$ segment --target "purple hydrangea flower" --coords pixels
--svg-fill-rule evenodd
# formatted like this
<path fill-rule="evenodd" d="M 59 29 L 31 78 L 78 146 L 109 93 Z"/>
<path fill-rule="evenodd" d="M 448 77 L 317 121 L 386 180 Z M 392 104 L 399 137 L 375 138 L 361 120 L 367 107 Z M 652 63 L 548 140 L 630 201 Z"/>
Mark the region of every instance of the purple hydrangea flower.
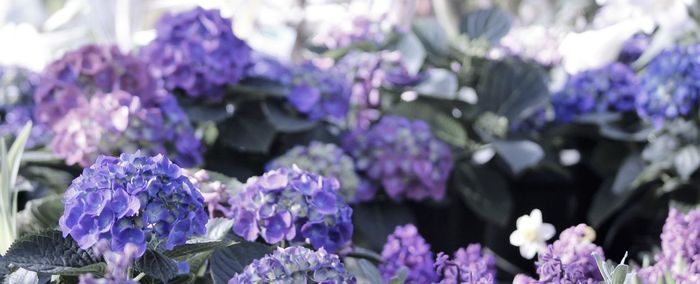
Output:
<path fill-rule="evenodd" d="M 109 93 L 115 90 L 122 90 L 140 99 L 141 103 L 145 106 L 151 107 L 159 105 L 162 100 L 167 99 L 168 95 L 161 87 L 159 82 L 150 72 L 146 63 L 135 57 L 127 54 L 121 53 L 116 46 L 86 45 L 77 50 L 69 52 L 46 67 L 40 78 L 34 97 L 36 104 L 36 115 L 38 120 L 51 126 L 56 123 L 72 109 L 86 104 L 94 94 Z"/>
<path fill-rule="evenodd" d="M 406 68 L 401 61 L 399 53 L 393 52 L 372 53 L 356 52 L 351 52 L 343 57 L 338 64 L 340 68 L 351 74 L 353 82 L 352 86 L 351 103 L 353 109 L 354 119 L 354 127 L 365 129 L 369 127 L 373 121 L 377 120 L 380 116 L 381 96 L 382 87 L 402 87 L 413 86 L 420 82 L 421 76 L 413 75 L 409 74 Z"/>
<path fill-rule="evenodd" d="M 409 199 L 419 201 L 429 198 L 440 200 L 444 198 L 447 180 L 453 166 L 452 154 L 448 145 L 433 136 L 429 125 L 421 120 L 411 121 L 405 118 L 397 116 L 385 116 L 378 123 L 368 130 L 356 130 L 345 137 L 343 147 L 355 160 L 357 169 L 368 176 L 371 181 L 382 186 L 390 198 L 394 200 Z"/>
<path fill-rule="evenodd" d="M 407 267 L 409 271 L 406 279 L 406 283 L 432 283 L 438 280 L 438 276 L 434 268 L 433 254 L 430 249 L 430 245 L 426 243 L 422 236 L 418 232 L 416 227 L 412 224 L 408 224 L 403 226 L 397 226 L 392 234 L 389 235 L 381 253 L 384 262 L 380 264 L 379 269 L 385 281 L 387 281 L 394 277 L 402 267 Z"/>
<path fill-rule="evenodd" d="M 354 203 L 362 201 L 367 201 L 373 198 L 377 187 L 372 186 L 366 181 L 362 180 L 355 171 L 355 164 L 352 158 L 346 154 L 342 149 L 334 144 L 328 144 L 315 141 L 306 146 L 297 146 L 289 150 L 283 155 L 272 160 L 266 167 L 267 170 L 296 166 L 306 170 L 323 176 L 336 178 L 340 183 L 340 194 L 347 203 Z"/>
<path fill-rule="evenodd" d="M 210 218 L 232 215 L 231 205 L 228 203 L 232 196 L 231 191 L 227 186 L 227 185 L 219 181 L 210 179 L 209 174 L 206 170 L 199 170 L 195 172 L 183 169 L 182 173 L 189 178 L 190 182 L 197 188 L 199 189 L 204 198 L 204 201 L 207 206 Z"/>
<path fill-rule="evenodd" d="M 483 254 L 480 244 L 471 244 L 466 249 L 460 248 L 454 255 L 454 257 L 451 261 L 448 256 L 442 253 L 438 254 L 435 266 L 439 275 L 440 280 L 439 284 L 489 284 L 494 283 L 494 279 L 496 272 L 494 255 L 488 254 Z"/>
<path fill-rule="evenodd" d="M 554 108 L 556 120 L 563 122 L 570 122 L 577 116 L 593 112 L 610 110 L 624 112 L 633 110 L 635 105 L 635 99 L 639 90 L 639 85 L 633 71 L 628 66 L 615 62 L 601 68 L 592 70 L 584 71 L 573 76 L 568 80 L 562 90 L 553 94 L 551 101 Z"/>
<path fill-rule="evenodd" d="M 96 254 L 102 256 L 107 264 L 106 274 L 104 278 L 100 279 L 95 279 L 92 274 L 80 275 L 79 284 L 135 284 L 138 282 L 128 279 L 128 271 L 129 267 L 133 262 L 137 256 L 139 249 L 135 244 L 127 243 L 122 251 L 116 252 L 112 251 L 110 247 L 110 242 L 104 239 L 100 239 L 94 246 L 93 251 Z"/>
<path fill-rule="evenodd" d="M 652 266 L 641 269 L 638 274 L 645 284 L 656 284 L 661 279 L 665 277 L 670 277 L 678 283 L 698 283 L 700 280 L 700 209 L 692 210 L 686 214 L 681 213 L 676 208 L 671 208 L 661 235 L 661 245 L 662 249 L 659 255 L 656 256 L 656 263 Z M 685 266 L 685 269 L 677 269 L 681 266 Z"/>
<path fill-rule="evenodd" d="M 164 79 L 166 89 L 171 91 L 182 90 L 190 97 L 203 98 L 214 101 L 218 101 L 222 99 L 225 93 L 225 85 L 238 83 L 244 76 L 251 61 L 251 49 L 245 42 L 234 35 L 231 20 L 221 16 L 219 10 L 208 10 L 199 7 L 179 14 L 165 14 L 157 23 L 157 38 L 143 49 L 142 56 L 149 61 L 157 76 Z"/>
<path fill-rule="evenodd" d="M 35 102 L 32 97 L 38 80 L 38 75 L 28 70 L 17 67 L 0 67 L 0 137 L 8 137 L 12 139 L 18 135 L 26 123 L 30 121 L 34 122 L 30 135 L 26 143 L 26 148 L 34 148 L 44 146 L 50 141 L 51 135 L 47 126 L 38 122 L 34 115 Z"/>
<path fill-rule="evenodd" d="M 54 137 L 49 146 L 57 156 L 64 158 L 67 164 L 78 164 L 86 166 L 93 162 L 98 155 L 104 153 L 109 154 L 130 151 L 145 146 L 144 151 L 150 154 L 165 153 L 170 153 L 177 163 L 187 166 L 191 166 L 201 163 L 201 145 L 194 133 L 185 114 L 179 107 L 172 96 L 165 98 L 159 107 L 149 107 L 143 104 L 140 98 L 122 91 L 116 91 L 106 94 L 94 94 L 87 103 L 76 107 L 67 112 L 53 127 Z"/>
<path fill-rule="evenodd" d="M 308 62 L 295 68 L 293 72 L 294 76 L 290 92 L 288 95 L 289 102 L 300 112 L 306 114 L 312 120 L 327 119 L 333 121 L 339 121 L 345 118 L 350 108 L 350 99 L 351 91 L 347 77 L 340 68 L 331 67 L 325 68 L 320 67 L 312 62 Z"/>
<path fill-rule="evenodd" d="M 660 127 L 664 121 L 687 116 L 694 109 L 700 95 L 700 45 L 693 45 L 689 46 L 679 46 L 661 52 L 651 61 L 640 79 L 641 89 L 636 101 L 636 109 L 639 115 L 643 118 L 649 119 L 656 127 Z"/>
<path fill-rule="evenodd" d="M 624 42 L 621 50 L 618 56 L 618 61 L 624 64 L 630 64 L 636 61 L 643 53 L 649 46 L 651 42 L 651 38 L 645 34 L 639 33 L 641 34 L 636 34 L 632 37 Z"/>
<path fill-rule="evenodd" d="M 101 239 L 109 241 L 111 251 L 124 252 L 128 243 L 136 246 L 135 258 L 144 254 L 147 240 L 151 238 L 164 242 L 166 249 L 170 249 L 185 242 L 191 236 L 204 234 L 208 218 L 203 206 L 203 197 L 185 176 L 181 175 L 180 167 L 161 155 L 150 157 L 137 152 L 133 154 L 123 154 L 119 157 L 101 156 L 77 178 L 72 183 L 64 195 L 64 213 L 60 219 L 59 224 L 64 236 L 71 235 L 82 249 L 92 248 Z"/>
<path fill-rule="evenodd" d="M 323 248 L 329 251 L 336 251 L 350 243 L 353 230 L 352 219 L 352 209 L 344 202 L 339 194 L 339 183 L 335 178 L 322 176 L 294 167 L 269 171 L 261 176 L 250 178 L 247 182 L 243 191 L 230 200 L 233 211 L 229 217 L 235 221 L 233 231 L 238 235 L 251 242 L 261 236 L 268 244 L 276 244 L 285 240 L 295 242 L 308 242 L 316 249 Z"/>
<path fill-rule="evenodd" d="M 535 280 L 523 275 L 516 276 L 517 283 L 583 283 L 594 284 L 603 280 L 592 253 L 603 256 L 603 250 L 592 242 L 595 238 L 595 233 L 592 228 L 584 224 L 565 229 L 560 235 L 560 239 L 548 246 L 544 253 L 539 254 L 538 259 L 536 263 L 539 280 Z"/>
<path fill-rule="evenodd" d="M 355 277 L 345 270 L 344 266 L 337 255 L 327 253 L 323 248 L 314 251 L 303 247 L 293 246 L 286 248 L 279 248 L 271 254 L 259 259 L 254 260 L 252 263 L 245 267 L 243 271 L 229 280 L 228 284 L 261 283 L 317 283 L 340 284 L 351 284 L 356 283 Z"/>
<path fill-rule="evenodd" d="M 287 85 L 292 83 L 292 70 L 286 65 L 274 58 L 253 52 L 252 57 L 252 63 L 246 71 L 246 78 L 260 78 L 271 81 L 278 82 L 282 84 Z"/>

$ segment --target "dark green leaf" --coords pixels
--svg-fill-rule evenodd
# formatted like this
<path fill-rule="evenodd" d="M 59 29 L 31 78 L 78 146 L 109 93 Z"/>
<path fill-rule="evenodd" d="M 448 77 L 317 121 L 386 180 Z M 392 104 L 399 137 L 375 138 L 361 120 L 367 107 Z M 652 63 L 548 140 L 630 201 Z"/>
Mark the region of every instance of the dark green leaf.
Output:
<path fill-rule="evenodd" d="M 22 237 L 15 241 L 9 249 L 5 256 L 6 261 L 16 266 L 20 267 L 33 271 L 52 274 L 75 273 L 74 271 L 93 264 L 100 263 L 101 259 L 93 254 L 92 251 L 84 250 L 80 249 L 77 244 L 70 236 L 64 239 L 60 231 L 53 230 L 29 235 Z M 84 273 L 88 271 L 80 271 Z"/>
<path fill-rule="evenodd" d="M 220 248 L 226 247 L 232 245 L 236 243 L 235 241 L 224 240 L 218 241 L 207 241 L 191 240 L 183 245 L 177 246 L 171 250 L 163 252 L 163 255 L 167 257 L 173 258 L 192 254 L 209 251 Z"/>
<path fill-rule="evenodd" d="M 460 32 L 468 35 L 470 39 L 476 39 L 483 38 L 493 44 L 498 42 L 501 38 L 507 34 L 510 29 L 512 23 L 512 19 L 508 12 L 502 9 L 496 8 L 489 8 L 470 12 L 462 16 L 459 26 Z"/>
<path fill-rule="evenodd" d="M 425 71 L 425 79 L 413 89 L 418 93 L 418 94 L 433 97 L 445 99 L 453 99 L 456 97 L 458 86 L 458 82 L 456 74 L 446 69 L 433 68 Z"/>
<path fill-rule="evenodd" d="M 687 180 L 700 166 L 700 152 L 697 146 L 693 145 L 689 145 L 682 148 L 675 154 L 674 161 L 674 166 L 676 171 L 682 179 Z"/>
<path fill-rule="evenodd" d="M 381 249 L 383 245 L 386 241 L 386 237 L 393 232 L 396 226 L 403 225 L 416 222 L 409 208 L 401 204 L 381 202 L 373 202 L 371 203 L 358 204 L 353 211 L 353 222 L 354 226 L 360 235 L 364 236 L 373 249 Z"/>
<path fill-rule="evenodd" d="M 197 123 L 212 122 L 219 122 L 231 116 L 233 114 L 228 112 L 225 104 L 207 105 L 195 103 L 183 103 L 182 106 L 187 115 L 190 120 Z"/>
<path fill-rule="evenodd" d="M 462 161 L 456 165 L 456 169 L 452 172 L 454 176 L 452 180 L 453 185 L 461 195 L 463 199 L 471 210 L 481 217 L 487 220 L 503 226 L 507 223 L 511 214 L 513 203 L 512 196 L 508 190 L 508 186 L 503 177 L 497 172 L 484 167 L 479 167 L 473 168 L 468 161 Z"/>
<path fill-rule="evenodd" d="M 359 258 L 350 257 L 346 257 L 343 262 L 347 271 L 356 277 L 357 283 L 380 284 L 384 283 L 383 279 L 379 271 L 375 265 L 365 259 Z"/>
<path fill-rule="evenodd" d="M 413 25 L 413 29 L 418 38 L 419 38 L 428 52 L 436 56 L 441 57 L 448 55 L 449 51 L 449 41 L 446 33 L 438 21 L 432 17 L 427 18 L 419 18 L 414 20 Z"/>
<path fill-rule="evenodd" d="M 502 159 L 504 159 L 509 166 L 513 174 L 518 175 L 524 170 L 536 165 L 541 161 L 544 156 L 544 151 L 539 144 L 528 140 L 513 141 L 497 140 L 493 142 L 493 146 Z"/>
<path fill-rule="evenodd" d="M 439 111 L 426 103 L 414 101 L 415 102 L 404 102 L 397 105 L 391 111 L 391 113 L 411 119 L 420 119 L 425 121 L 429 124 L 434 135 L 447 143 L 457 147 L 466 147 L 468 139 L 467 133 L 457 120 Z"/>
<path fill-rule="evenodd" d="M 415 74 L 419 71 L 423 64 L 426 57 L 426 52 L 421 42 L 415 34 L 410 32 L 403 35 L 399 40 L 397 44 L 396 48 L 401 54 L 401 58 L 407 69 L 410 74 Z"/>
<path fill-rule="evenodd" d="M 34 165 L 29 165 L 22 168 L 20 172 L 23 177 L 47 187 L 56 193 L 62 193 L 70 184 L 74 178 L 74 176 L 68 172 L 50 167 Z"/>
<path fill-rule="evenodd" d="M 517 59 L 509 59 L 511 60 L 493 61 L 487 66 L 483 75 L 480 79 L 476 87 L 479 98 L 477 104 L 478 109 L 483 112 L 489 111 L 495 114 L 506 117 L 511 125 L 517 123 L 530 116 L 536 111 L 546 104 L 549 97 L 549 92 L 545 73 L 540 67 Z"/>
<path fill-rule="evenodd" d="M 285 98 L 289 92 L 289 88 L 279 83 L 265 79 L 255 78 L 248 78 L 243 80 L 237 84 L 229 87 L 229 91 L 232 93 L 232 97 L 237 101 L 261 100 L 267 97 L 272 97 Z"/>
<path fill-rule="evenodd" d="M 12 284 L 35 284 L 40 283 L 39 278 L 37 272 L 32 271 L 21 268 L 6 276 L 3 283 Z"/>
<path fill-rule="evenodd" d="M 178 275 L 178 267 L 176 261 L 175 261 L 152 249 L 147 249 L 142 257 L 137 260 L 134 264 L 134 269 L 144 273 L 148 276 L 166 282 Z"/>
<path fill-rule="evenodd" d="M 63 212 L 63 203 L 62 196 L 54 194 L 28 201 L 25 206 L 25 209 L 19 212 L 16 217 L 18 224 L 19 235 L 43 231 L 49 228 L 54 228 L 58 227 L 58 221 Z"/>
<path fill-rule="evenodd" d="M 349 256 L 357 258 L 361 258 L 374 261 L 378 263 L 383 262 L 383 259 L 381 255 L 371 250 L 364 248 L 355 246 L 351 249 L 353 250 L 346 255 Z"/>
<path fill-rule="evenodd" d="M 308 130 L 314 127 L 318 122 L 301 117 L 296 117 L 291 114 L 284 112 L 279 106 L 269 102 L 266 102 L 263 106 L 263 110 L 269 122 L 274 125 L 275 129 L 281 132 L 296 132 Z"/>
<path fill-rule="evenodd" d="M 243 242 L 238 244 L 217 250 L 213 253 L 210 259 L 210 272 L 215 284 L 222 284 L 226 283 L 236 274 L 242 272 L 244 268 L 254 260 L 262 257 L 272 252 L 273 248 L 267 245 L 253 242 Z"/>
<path fill-rule="evenodd" d="M 615 212 L 621 208 L 632 195 L 633 191 L 629 189 L 632 183 L 640 174 L 645 167 L 645 163 L 638 154 L 633 154 L 628 156 L 620 167 L 613 182 L 603 186 L 595 195 L 588 213 L 588 220 L 591 225 L 595 227 L 599 227 L 606 220 Z"/>
<path fill-rule="evenodd" d="M 254 105 L 246 105 L 245 107 L 255 108 L 239 114 L 222 122 L 219 127 L 220 131 L 220 140 L 226 145 L 240 151 L 245 152 L 266 153 L 275 138 L 276 131 L 273 125 L 262 116 L 257 116 L 250 112 L 260 110 L 260 106 Z M 258 115 L 261 113 L 257 112 Z"/>
<path fill-rule="evenodd" d="M 205 238 L 203 239 L 211 241 L 218 240 L 223 240 L 230 231 L 234 223 L 232 219 L 220 217 L 210 219 L 206 225 L 206 230 L 207 232 Z"/>

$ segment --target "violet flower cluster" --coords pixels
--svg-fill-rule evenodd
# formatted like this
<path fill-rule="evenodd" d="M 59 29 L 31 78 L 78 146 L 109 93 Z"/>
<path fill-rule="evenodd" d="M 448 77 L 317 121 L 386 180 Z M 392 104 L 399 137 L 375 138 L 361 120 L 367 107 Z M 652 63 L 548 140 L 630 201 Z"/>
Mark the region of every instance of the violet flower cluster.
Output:
<path fill-rule="evenodd" d="M 347 271 L 337 255 L 327 253 L 323 248 L 314 251 L 303 247 L 293 246 L 286 248 L 279 248 L 271 254 L 256 260 L 244 268 L 242 272 L 235 275 L 229 280 L 228 284 L 267 283 L 316 283 L 339 284 L 351 284 L 356 283 L 355 277 Z"/>
<path fill-rule="evenodd" d="M 247 240 L 254 241 L 260 236 L 269 244 L 277 244 L 283 241 L 304 242 L 311 244 L 315 249 L 323 248 L 329 251 L 337 251 L 350 243 L 353 231 L 352 218 L 352 210 L 342 199 L 339 193 L 339 183 L 334 177 L 326 177 L 302 170 L 296 167 L 268 171 L 264 175 L 250 178 L 247 182 L 243 191 L 231 199 L 232 213 L 228 217 L 234 220 L 233 232 Z"/>
<path fill-rule="evenodd" d="M 648 119 L 657 127 L 662 126 L 664 121 L 687 116 L 694 110 L 700 95 L 700 45 L 693 45 L 689 46 L 678 46 L 661 52 L 650 62 L 640 79 L 641 85 L 641 91 L 636 101 L 636 110 L 641 117 Z"/>
<path fill-rule="evenodd" d="M 367 53 L 363 52 L 351 52 L 343 57 L 338 64 L 340 68 L 353 76 L 352 93 L 350 98 L 354 116 L 354 120 L 353 127 L 364 129 L 369 128 L 372 122 L 378 119 L 381 115 L 382 97 L 381 99 L 382 88 L 399 88 L 413 86 L 420 82 L 422 77 L 418 75 L 411 75 L 402 62 L 399 53 L 395 52 Z"/>
<path fill-rule="evenodd" d="M 38 120 L 50 126 L 54 136 L 50 146 L 56 155 L 66 160 L 67 164 L 78 164 L 86 166 L 93 162 L 98 154 L 112 154 L 133 151 L 140 148 L 151 154 L 168 153 L 178 164 L 189 167 L 201 163 L 202 146 L 196 137 L 188 119 L 174 97 L 163 90 L 159 80 L 152 76 L 146 63 L 135 57 L 121 53 L 115 46 L 102 46 L 88 45 L 65 55 L 47 67 L 42 75 L 34 97 L 37 103 L 35 112 Z"/>
<path fill-rule="evenodd" d="M 536 263 L 539 279 L 536 280 L 524 275 L 517 275 L 514 283 L 518 284 L 543 283 L 586 283 L 593 284 L 598 283 L 603 280 L 593 256 L 593 253 L 603 257 L 603 250 L 592 242 L 595 238 L 595 231 L 584 223 L 564 230 L 560 235 L 559 240 L 548 246 L 546 250 L 538 256 L 538 260 Z"/>
<path fill-rule="evenodd" d="M 0 137 L 6 137 L 13 138 L 20 133 L 25 124 L 30 121 L 34 122 L 30 135 L 26 143 L 26 148 L 33 148 L 45 146 L 51 140 L 50 130 L 47 126 L 38 122 L 34 115 L 35 102 L 32 97 L 38 80 L 38 75 L 28 70 L 17 67 L 0 67 Z"/>
<path fill-rule="evenodd" d="M 696 209 L 691 211 L 686 214 L 679 212 L 676 208 L 671 208 L 661 235 L 661 251 L 656 257 L 656 263 L 652 266 L 642 268 L 637 275 L 646 284 L 655 284 L 667 277 L 674 280 L 679 284 L 700 283 L 700 210 Z"/>
<path fill-rule="evenodd" d="M 139 257 L 145 252 L 147 240 L 154 238 L 165 243 L 165 249 L 172 249 L 177 245 L 184 244 L 189 237 L 204 234 L 208 218 L 203 205 L 203 197 L 187 178 L 181 174 L 180 168 L 162 155 L 146 156 L 138 152 L 134 154 L 123 154 L 118 157 L 100 156 L 92 166 L 84 169 L 82 174 L 74 180 L 64 195 L 64 213 L 58 222 L 64 237 L 71 235 L 82 249 L 91 248 L 103 239 L 109 241 L 111 251 L 124 253 L 128 243 L 136 246 L 134 256 Z"/>
<path fill-rule="evenodd" d="M 246 71 L 245 78 L 253 78 L 262 79 L 274 82 L 277 82 L 283 85 L 288 85 L 292 83 L 293 76 L 291 68 L 274 58 L 259 53 L 253 52 L 251 56 L 251 64 Z"/>
<path fill-rule="evenodd" d="M 569 122 L 573 120 L 578 116 L 594 112 L 615 111 L 623 112 L 632 111 L 635 106 L 635 100 L 639 90 L 639 85 L 633 71 L 627 66 L 620 63 L 615 62 L 600 68 L 581 72 L 568 79 L 563 89 L 553 94 L 551 100 L 555 113 L 555 120 L 563 122 Z"/>
<path fill-rule="evenodd" d="M 186 176 L 190 181 L 201 193 L 204 199 L 210 218 L 221 217 L 232 214 L 232 210 L 229 201 L 233 196 L 232 190 L 225 184 L 220 181 L 211 179 L 208 172 L 204 169 L 195 171 L 183 169 L 182 174 Z"/>
<path fill-rule="evenodd" d="M 335 67 L 320 67 L 312 62 L 307 62 L 293 69 L 293 80 L 291 89 L 288 95 L 288 99 L 292 106 L 298 111 L 305 114 L 312 120 L 326 119 L 332 121 L 339 121 L 345 119 L 350 108 L 350 102 L 351 90 L 348 79 L 343 70 Z"/>
<path fill-rule="evenodd" d="M 352 158 L 346 154 L 341 148 L 333 144 L 314 141 L 307 146 L 297 146 L 289 150 L 283 155 L 276 158 L 267 164 L 266 169 L 271 170 L 288 167 L 295 165 L 303 169 L 323 176 L 336 178 L 340 183 L 339 193 L 347 203 L 356 203 L 362 201 L 367 201 L 373 198 L 377 187 L 372 186 L 366 181 L 362 180 L 355 171 L 355 164 Z"/>
<path fill-rule="evenodd" d="M 397 226 L 392 234 L 389 235 L 381 253 L 384 262 L 379 265 L 379 269 L 385 281 L 388 281 L 395 276 L 402 267 L 406 267 L 409 271 L 405 283 L 433 283 L 439 279 L 434 267 L 435 264 L 430 246 L 418 232 L 417 228 L 413 224 L 408 224 L 403 226 Z"/>
<path fill-rule="evenodd" d="M 429 198 L 436 200 L 444 199 L 446 188 L 446 184 L 453 165 L 451 150 L 448 145 L 432 135 L 430 127 L 427 123 L 421 120 L 411 121 L 405 118 L 397 116 L 384 116 L 380 121 L 368 130 L 355 130 L 343 139 L 343 148 L 354 157 L 357 169 L 377 185 L 381 185 L 390 198 L 397 201 L 405 199 L 420 201 Z"/>
<path fill-rule="evenodd" d="M 443 253 L 438 254 L 435 266 L 440 278 L 439 284 L 486 284 L 495 283 L 494 278 L 496 274 L 495 261 L 494 255 L 483 253 L 480 244 L 471 244 L 466 248 L 461 248 L 455 252 L 453 259 L 449 259 L 447 255 Z"/>
<path fill-rule="evenodd" d="M 149 61 L 157 76 L 163 78 L 167 90 L 171 91 L 180 90 L 190 97 L 201 98 L 212 101 L 220 101 L 225 94 L 225 85 L 238 83 L 244 76 L 247 68 L 251 62 L 251 49 L 245 42 L 234 35 L 231 20 L 221 16 L 219 10 L 208 10 L 199 7 L 179 14 L 165 14 L 157 23 L 157 38 L 143 49 L 142 56 Z"/>
<path fill-rule="evenodd" d="M 104 239 L 101 239 L 94 245 L 93 250 L 94 253 L 103 257 L 107 265 L 105 278 L 97 279 L 91 274 L 80 275 L 79 284 L 135 284 L 138 282 L 128 279 L 128 270 L 137 256 L 139 248 L 134 243 L 127 243 L 122 251 L 118 252 L 111 251 L 110 242 Z"/>

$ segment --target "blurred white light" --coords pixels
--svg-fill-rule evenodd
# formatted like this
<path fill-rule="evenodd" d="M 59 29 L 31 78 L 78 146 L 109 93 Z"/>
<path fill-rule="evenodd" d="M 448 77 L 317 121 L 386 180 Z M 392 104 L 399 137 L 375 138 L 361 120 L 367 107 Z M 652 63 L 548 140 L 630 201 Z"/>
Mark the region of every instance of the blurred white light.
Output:
<path fill-rule="evenodd" d="M 459 89 L 458 94 L 458 99 L 459 99 L 466 102 L 470 104 L 476 104 L 478 101 L 478 97 L 475 90 L 473 88 L 467 87 L 463 87 Z"/>
<path fill-rule="evenodd" d="M 462 117 L 462 113 L 459 109 L 455 108 L 453 108 L 452 111 L 452 116 L 455 118 L 460 118 Z"/>
<path fill-rule="evenodd" d="M 487 146 L 474 152 L 472 156 L 472 161 L 477 164 L 479 165 L 484 164 L 488 162 L 494 157 L 495 153 L 494 149 L 491 147 Z"/>
<path fill-rule="evenodd" d="M 560 152 L 560 163 L 565 166 L 569 166 L 577 164 L 580 161 L 581 155 L 579 151 L 575 149 L 565 149 Z"/>
<path fill-rule="evenodd" d="M 406 91 L 401 94 L 401 99 L 407 102 L 413 101 L 417 99 L 417 93 L 413 91 Z"/>

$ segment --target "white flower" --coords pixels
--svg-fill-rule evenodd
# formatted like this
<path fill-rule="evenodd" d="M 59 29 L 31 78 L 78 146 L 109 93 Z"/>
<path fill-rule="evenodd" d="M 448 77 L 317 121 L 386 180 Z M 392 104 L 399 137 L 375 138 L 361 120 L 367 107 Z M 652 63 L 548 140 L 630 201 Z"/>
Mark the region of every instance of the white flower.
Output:
<path fill-rule="evenodd" d="M 511 244 L 520 248 L 520 253 L 524 258 L 531 259 L 539 252 L 546 248 L 546 241 L 553 237 L 555 234 L 555 229 L 553 225 L 547 223 L 543 223 L 542 218 L 542 212 L 538 209 L 533 209 L 530 215 L 524 215 L 518 218 L 516 222 L 516 229 L 510 236 L 510 242 Z"/>

